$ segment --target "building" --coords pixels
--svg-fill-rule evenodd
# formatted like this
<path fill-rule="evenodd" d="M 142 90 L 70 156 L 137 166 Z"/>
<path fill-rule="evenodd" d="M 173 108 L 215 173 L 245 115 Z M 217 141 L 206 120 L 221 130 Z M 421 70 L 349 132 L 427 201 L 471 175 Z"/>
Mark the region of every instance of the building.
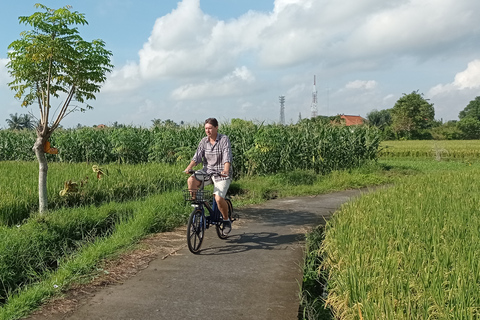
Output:
<path fill-rule="evenodd" d="M 346 126 L 357 125 L 361 125 L 365 123 L 366 121 L 366 119 L 360 116 L 349 115 L 345 115 L 344 114 L 340 115 L 340 118 L 345 120 L 345 124 Z"/>

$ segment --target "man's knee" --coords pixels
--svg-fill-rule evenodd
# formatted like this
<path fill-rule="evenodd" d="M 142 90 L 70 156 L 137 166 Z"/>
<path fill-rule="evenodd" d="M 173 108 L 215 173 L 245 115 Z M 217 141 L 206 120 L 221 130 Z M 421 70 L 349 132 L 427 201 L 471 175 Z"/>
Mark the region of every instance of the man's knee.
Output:
<path fill-rule="evenodd" d="M 215 199 L 217 203 L 223 203 L 221 202 L 225 201 L 225 199 L 217 194 L 215 194 Z"/>
<path fill-rule="evenodd" d="M 197 180 L 194 176 L 190 176 L 187 181 L 187 182 L 189 186 L 198 188 L 200 186 L 201 182 Z"/>

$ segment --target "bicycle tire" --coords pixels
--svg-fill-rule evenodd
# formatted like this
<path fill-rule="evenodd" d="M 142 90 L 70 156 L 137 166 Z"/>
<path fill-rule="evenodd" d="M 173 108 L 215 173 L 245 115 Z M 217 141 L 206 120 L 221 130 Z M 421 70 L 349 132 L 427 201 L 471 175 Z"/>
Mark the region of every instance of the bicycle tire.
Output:
<path fill-rule="evenodd" d="M 187 227 L 187 242 L 189 250 L 193 253 L 198 253 L 199 250 L 203 241 L 205 229 L 205 218 L 203 213 L 201 209 L 197 208 L 190 215 Z"/>
<path fill-rule="evenodd" d="M 216 225 L 216 229 L 217 235 L 220 239 L 227 239 L 228 237 L 228 233 L 226 236 L 223 232 L 223 224 L 221 223 Z M 226 203 L 227 201 L 228 209 L 228 216 L 231 221 L 232 221 L 233 211 L 233 206 L 230 199 L 225 199 Z"/>

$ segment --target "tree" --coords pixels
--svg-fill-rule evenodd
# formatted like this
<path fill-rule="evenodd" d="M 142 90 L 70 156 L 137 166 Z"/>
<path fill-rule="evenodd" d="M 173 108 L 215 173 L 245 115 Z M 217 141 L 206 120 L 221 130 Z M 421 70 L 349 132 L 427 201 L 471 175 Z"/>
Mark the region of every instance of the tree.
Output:
<path fill-rule="evenodd" d="M 423 98 L 423 94 L 419 94 L 417 90 L 409 94 L 405 94 L 399 99 L 391 110 L 392 120 L 392 128 L 398 137 L 413 139 L 423 138 L 428 128 L 431 128 L 434 123 L 434 119 L 435 113 L 433 104 L 428 102 L 428 99 Z"/>
<path fill-rule="evenodd" d="M 99 92 L 101 85 L 106 79 L 106 73 L 111 71 L 113 67 L 110 63 L 111 52 L 104 48 L 105 44 L 102 40 L 85 41 L 79 34 L 77 27 L 71 26 L 88 24 L 83 14 L 71 10 L 70 5 L 54 10 L 40 4 L 35 4 L 36 9 L 42 9 L 29 16 L 20 16 L 18 21 L 34 29 L 20 33 L 21 38 L 11 43 L 9 47 L 7 69 L 14 80 L 8 84 L 15 93 L 15 97 L 20 100 L 23 107 L 38 103 L 40 115 L 38 125 L 36 129 L 37 135 L 33 148 L 39 163 L 39 208 L 40 214 L 47 209 L 47 175 L 48 167 L 44 151 L 44 147 L 52 134 L 59 126 L 62 119 L 74 111 L 82 111 L 93 108 L 86 102 L 95 98 L 95 93 Z M 51 111 L 51 102 L 53 98 L 61 99 L 61 95 L 65 97 L 56 112 Z M 73 105 L 72 100 L 84 106 Z"/>
<path fill-rule="evenodd" d="M 367 115 L 367 119 L 370 125 L 375 126 L 381 129 L 383 129 L 388 126 L 392 124 L 392 119 L 391 114 L 389 109 L 385 109 L 379 111 L 375 109 L 368 113 Z"/>
<path fill-rule="evenodd" d="M 9 127 L 9 129 L 16 130 L 29 129 L 33 129 L 34 125 L 32 121 L 32 116 L 28 114 L 23 114 L 19 116 L 18 113 L 14 113 L 16 114 L 10 114 L 10 119 L 6 119 L 6 121 Z"/>
<path fill-rule="evenodd" d="M 474 100 L 470 101 L 468 105 L 463 109 L 465 110 L 460 111 L 459 115 L 459 119 L 462 119 L 467 117 L 471 117 L 475 119 L 480 120 L 480 96 L 477 96 Z"/>
<path fill-rule="evenodd" d="M 458 129 L 462 132 L 462 135 L 464 139 L 480 139 L 480 120 L 477 119 L 473 117 L 468 116 L 461 119 L 457 124 Z"/>
<path fill-rule="evenodd" d="M 6 119 L 6 121 L 9 127 L 9 129 L 15 130 L 19 130 L 22 129 L 22 116 L 18 116 L 18 114 L 16 113 L 14 114 L 10 114 L 10 119 Z"/>

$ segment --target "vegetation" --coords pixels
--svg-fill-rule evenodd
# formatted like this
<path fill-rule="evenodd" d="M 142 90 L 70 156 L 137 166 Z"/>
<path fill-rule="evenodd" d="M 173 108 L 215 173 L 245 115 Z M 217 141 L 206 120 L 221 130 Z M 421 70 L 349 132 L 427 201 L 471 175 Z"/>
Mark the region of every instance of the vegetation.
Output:
<path fill-rule="evenodd" d="M 410 141 L 383 141 L 380 146 L 380 150 L 379 155 L 380 159 L 405 158 L 413 158 L 434 159 L 438 161 L 443 160 L 461 160 L 467 162 L 477 161 L 480 156 L 480 140 L 461 140 L 451 141 L 445 140 L 441 141 L 433 140 L 412 140 Z"/>
<path fill-rule="evenodd" d="M 0 227 L 0 234 L 5 243 L 0 247 L 0 279 L 4 284 L 4 290 L 0 292 L 5 304 L 0 309 L 0 319 L 16 319 L 24 315 L 37 306 L 47 297 L 58 294 L 75 282 L 88 280 L 102 259 L 110 257 L 123 248 L 130 246 L 148 233 L 169 230 L 184 223 L 191 208 L 183 204 L 181 191 L 171 191 L 158 189 L 155 193 L 138 199 L 139 194 L 144 194 L 142 185 L 149 179 L 155 184 L 158 178 L 150 178 L 149 175 L 162 176 L 155 171 L 163 171 L 166 178 L 171 175 L 172 180 L 169 184 L 185 185 L 185 178 L 182 165 L 151 164 L 145 165 L 147 170 L 140 170 L 139 165 L 111 165 L 102 169 L 108 169 L 108 175 L 98 180 L 94 177 L 90 177 L 88 184 L 106 183 L 111 179 L 115 181 L 95 190 L 94 195 L 101 190 L 115 187 L 119 180 L 115 178 L 117 168 L 122 170 L 124 182 L 122 188 L 134 190 L 137 199 L 111 202 L 107 199 L 101 204 L 90 205 L 54 210 L 48 215 L 34 215 L 17 225 Z M 316 175 L 311 171 L 303 171 L 284 173 L 273 175 L 247 177 L 237 180 L 232 184 L 231 189 L 236 206 L 261 202 L 273 197 L 303 194 L 316 194 L 353 187 L 364 187 L 368 185 L 381 184 L 391 181 L 391 175 L 386 175 L 373 162 L 368 168 L 353 169 L 348 171 L 336 171 L 324 176 Z M 29 165 L 34 172 L 34 164 L 12 162 L 9 171 L 15 172 L 24 171 Z M 76 165 L 69 164 L 83 175 L 85 169 L 91 169 L 90 165 L 81 164 Z M 11 179 L 4 179 L 0 184 L 11 185 Z M 108 193 L 118 193 L 120 189 L 116 189 Z"/>
<path fill-rule="evenodd" d="M 234 155 L 233 166 L 235 177 L 257 174 L 267 174 L 298 169 L 305 169 L 323 173 L 344 168 L 351 168 L 361 165 L 363 161 L 374 159 L 380 142 L 379 132 L 376 128 L 364 127 L 348 127 L 327 123 L 304 120 L 298 124 L 289 126 L 256 124 L 252 122 L 234 118 L 230 124 L 221 125 L 220 132 L 229 135 Z M 74 162 L 84 162 L 102 164 L 115 162 L 132 164 L 149 162 L 166 163 L 175 163 L 192 157 L 204 133 L 203 126 L 178 126 L 162 125 L 151 129 L 131 127 L 109 128 L 102 129 L 92 128 L 69 129 L 56 131 L 50 140 L 52 145 L 59 150 L 58 155 L 48 155 L 49 161 Z M 9 152 L 0 152 L 0 160 L 33 160 L 33 154 L 28 146 L 35 137 L 33 133 L 3 131 L 0 134 L 0 150 L 9 150 Z"/>
<path fill-rule="evenodd" d="M 475 212 L 478 201 L 476 182 L 480 174 L 480 167 L 477 141 L 384 141 L 382 147 L 389 146 L 390 153 L 379 162 L 386 169 L 385 173 L 395 181 L 394 185 L 367 195 L 343 206 L 326 225 L 326 233 L 321 232 L 321 226 L 312 232 L 307 239 L 307 248 L 302 299 L 303 319 L 430 319 L 478 319 L 476 293 L 478 281 L 475 277 L 480 266 L 477 262 L 479 221 Z M 449 151 L 439 158 L 433 147 L 440 142 Z"/>
<path fill-rule="evenodd" d="M 111 52 L 104 48 L 104 42 L 100 40 L 86 41 L 78 34 L 78 29 L 69 25 L 83 25 L 88 24 L 83 14 L 73 11 L 68 6 L 55 10 L 40 4 L 34 5 L 43 11 L 34 13 L 30 16 L 21 16 L 18 21 L 34 29 L 21 33 L 21 38 L 11 43 L 9 47 L 7 68 L 13 80 L 9 85 L 24 107 L 38 103 L 40 112 L 39 121 L 36 131 L 37 136 L 33 148 L 39 164 L 39 212 L 47 211 L 47 173 L 48 169 L 45 152 L 49 150 L 47 143 L 52 134 L 59 126 L 61 121 L 70 113 L 82 108 L 76 105 L 71 107 L 71 100 L 82 103 L 95 98 L 95 93 L 99 92 L 100 86 L 106 79 L 106 74 L 113 67 L 110 63 Z M 59 98 L 62 93 L 66 96 L 57 113 L 51 110 L 52 98 Z M 87 103 L 86 108 L 92 108 Z"/>
<path fill-rule="evenodd" d="M 445 122 L 442 120 L 433 120 L 434 114 L 433 104 L 430 104 L 417 90 L 408 95 L 405 94 L 398 100 L 393 108 L 379 111 L 375 109 L 366 115 L 369 125 L 377 127 L 381 130 L 383 139 L 390 140 L 432 139 L 439 140 L 465 140 L 480 139 L 480 97 L 477 97 L 468 104 L 459 114 L 460 121 L 452 120 Z"/>
<path fill-rule="evenodd" d="M 423 95 L 418 93 L 418 91 L 415 91 L 409 94 L 404 94 L 396 103 L 390 112 L 392 117 L 392 128 L 397 137 L 409 139 L 418 139 L 424 137 L 427 129 L 429 129 L 433 126 L 435 113 L 433 104 L 429 103 L 427 99 L 423 98 Z"/>
<path fill-rule="evenodd" d="M 479 303 L 478 288 L 480 270 L 479 253 L 480 220 L 478 216 L 479 188 L 476 182 L 480 177 L 480 167 L 477 163 L 471 166 L 457 165 L 456 170 L 443 170 L 410 178 L 394 186 L 364 196 L 354 202 L 347 204 L 328 222 L 321 252 L 323 262 L 322 269 L 328 270 L 328 296 L 326 300 L 336 319 L 432 319 L 478 319 L 478 307 Z"/>
<path fill-rule="evenodd" d="M 157 164 L 121 165 L 112 164 L 101 167 L 84 163 L 77 164 L 65 163 L 52 163 L 49 178 L 50 182 L 47 190 L 50 201 L 50 209 L 91 205 L 99 205 L 103 203 L 112 201 L 121 202 L 143 198 L 147 196 L 181 188 L 184 184 L 182 170 L 185 169 L 181 165 L 169 166 Z M 2 162 L 0 173 L 0 186 L 2 190 L 0 194 L 0 225 L 14 226 L 21 223 L 31 215 L 37 208 L 37 187 L 36 175 L 38 170 L 34 162 Z M 21 179 L 17 176 L 21 173 Z"/>
<path fill-rule="evenodd" d="M 6 120 L 9 129 L 14 130 L 32 129 L 34 128 L 34 124 L 32 121 L 32 116 L 28 114 L 23 114 L 19 116 L 16 112 L 15 114 L 10 114 L 10 118 Z"/>

